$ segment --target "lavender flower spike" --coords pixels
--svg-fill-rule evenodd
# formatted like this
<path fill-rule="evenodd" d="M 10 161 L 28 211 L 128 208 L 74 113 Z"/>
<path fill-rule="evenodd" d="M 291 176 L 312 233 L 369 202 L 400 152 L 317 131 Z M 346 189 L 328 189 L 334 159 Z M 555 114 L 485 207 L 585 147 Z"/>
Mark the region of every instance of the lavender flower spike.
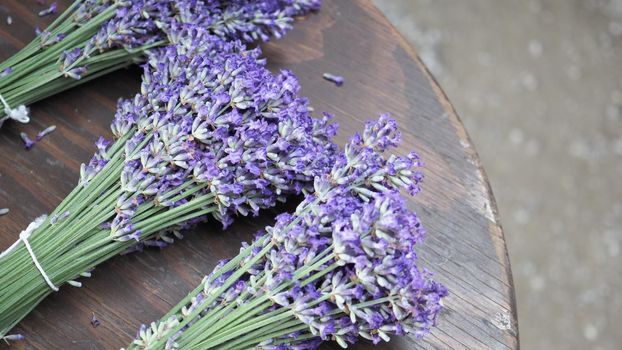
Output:
<path fill-rule="evenodd" d="M 5 105 L 20 106 L 37 100 L 80 84 L 97 76 L 133 64 L 144 62 L 149 53 L 178 40 L 175 36 L 179 25 L 189 25 L 198 27 L 209 32 L 215 39 L 251 43 L 282 37 L 292 26 L 294 18 L 319 8 L 321 0 L 236 0 L 232 1 L 218 0 L 201 1 L 187 0 L 163 0 L 103 1 L 76 1 L 49 27 L 42 31 L 37 28 L 37 38 L 29 46 L 27 54 L 23 52 L 12 57 L 0 64 L 0 72 L 14 66 L 13 73 L 0 79 L 0 96 L 10 94 L 11 98 Z M 40 17 L 57 12 L 56 2 L 40 13 Z M 0 110 L 0 123 L 7 118 L 12 109 Z M 16 112 L 12 112 L 12 119 L 29 122 Z M 42 85 L 37 77 L 46 76 L 46 84 Z M 55 89 L 45 89 L 49 85 L 53 85 Z M 49 92 L 42 95 L 41 89 Z M 54 53 L 50 55 L 52 45 Z"/>
<path fill-rule="evenodd" d="M 283 214 L 250 244 L 243 245 L 238 256 L 220 263 L 186 299 L 169 312 L 166 318 L 148 327 L 142 326 L 130 349 L 294 349 L 315 349 L 324 341 L 334 340 L 343 348 L 363 338 L 376 343 L 407 334 L 420 338 L 430 332 L 442 308 L 441 299 L 447 295 L 446 288 L 434 281 L 430 273 L 419 267 L 415 248 L 424 239 L 425 231 L 416 214 L 408 209 L 398 190 L 405 189 L 417 194 L 422 177 L 418 170 L 420 163 L 416 155 L 384 157 L 383 152 L 397 145 L 399 138 L 394 121 L 383 115 L 377 122 L 367 124 L 363 134 L 354 136 L 336 160 L 331 170 L 315 178 L 313 194 L 309 193 L 293 214 Z"/>
<path fill-rule="evenodd" d="M 335 131 L 328 118 L 316 119 L 311 117 L 307 100 L 298 96 L 299 85 L 295 76 L 287 70 L 274 75 L 266 67 L 259 50 L 248 50 L 239 42 L 224 41 L 201 26 L 177 23 L 171 27 L 172 45 L 151 51 L 144 69 L 140 91 L 132 98 L 120 100 L 111 127 L 115 141 L 100 138 L 96 143 L 96 152 L 90 162 L 81 166 L 77 188 L 31 233 L 37 238 L 30 242 L 40 264 L 55 286 L 69 285 L 80 288 L 83 273 L 116 254 L 139 250 L 146 246 L 164 247 L 179 238 L 184 230 L 213 216 L 226 227 L 239 215 L 256 215 L 261 209 L 271 207 L 290 196 L 313 191 L 313 178 L 328 171 L 334 161 L 335 146 L 331 140 Z M 0 293 L 0 336 L 5 334 L 39 302 L 52 291 L 34 265 L 21 263 L 30 259 L 27 250 L 18 242 L 18 248 L 0 256 Z"/>

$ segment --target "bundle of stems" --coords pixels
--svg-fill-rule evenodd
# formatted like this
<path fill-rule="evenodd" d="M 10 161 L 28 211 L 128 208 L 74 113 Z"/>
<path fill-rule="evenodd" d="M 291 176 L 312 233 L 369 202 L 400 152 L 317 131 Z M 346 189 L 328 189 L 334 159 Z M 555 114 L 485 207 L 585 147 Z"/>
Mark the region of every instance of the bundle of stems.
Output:
<path fill-rule="evenodd" d="M 384 115 L 379 121 L 368 124 L 362 136 L 356 135 L 336 159 L 331 171 L 315 179 L 313 195 L 309 193 L 293 214 L 281 214 L 274 225 L 258 235 L 252 244 L 242 246 L 238 255 L 230 260 L 221 262 L 194 290 L 159 321 L 142 327 L 129 349 L 241 350 L 246 349 L 315 349 L 322 341 L 334 340 L 344 348 L 362 338 L 377 342 L 388 341 L 391 335 L 411 334 L 421 338 L 430 331 L 442 307 L 441 301 L 448 291 L 427 272 L 418 268 L 414 246 L 422 241 L 425 232 L 415 213 L 408 209 L 403 197 L 397 191 L 404 187 L 412 194 L 418 193 L 421 179 L 419 158 L 415 155 L 382 157 L 385 150 L 396 145 L 398 139 L 395 123 Z"/>
<path fill-rule="evenodd" d="M 264 1 L 242 0 L 210 0 L 206 1 L 173 0 L 76 0 L 30 43 L 0 65 L 0 101 L 3 105 L 0 109 L 0 126 L 9 118 L 25 123 L 30 119 L 24 106 L 132 64 L 144 61 L 147 51 L 169 44 L 172 27 L 180 23 L 196 25 L 223 39 L 250 42 L 282 36 L 291 26 L 294 17 L 319 8 L 321 0 L 272 0 Z"/>
<path fill-rule="evenodd" d="M 335 147 L 331 141 L 336 127 L 328 124 L 328 118 L 312 119 L 306 99 L 297 97 L 299 86 L 295 77 L 287 70 L 276 75 L 268 71 L 258 49 L 248 51 L 241 43 L 223 42 L 200 26 L 178 25 L 172 29 L 173 45 L 153 51 L 144 67 L 141 90 L 133 99 L 121 100 L 111 128 L 116 139 L 112 143 L 102 138 L 96 143 L 97 151 L 89 163 L 82 165 L 79 184 L 50 215 L 33 222 L 14 245 L 0 255 L 0 338 L 7 336 L 10 329 L 24 317 L 45 297 L 64 283 L 79 287 L 78 277 L 88 277 L 95 266 L 115 255 L 145 246 L 163 246 L 173 241 L 179 230 L 214 217 L 226 226 L 238 215 L 256 214 L 260 209 L 273 206 L 277 200 L 311 189 L 313 177 L 329 168 Z"/>

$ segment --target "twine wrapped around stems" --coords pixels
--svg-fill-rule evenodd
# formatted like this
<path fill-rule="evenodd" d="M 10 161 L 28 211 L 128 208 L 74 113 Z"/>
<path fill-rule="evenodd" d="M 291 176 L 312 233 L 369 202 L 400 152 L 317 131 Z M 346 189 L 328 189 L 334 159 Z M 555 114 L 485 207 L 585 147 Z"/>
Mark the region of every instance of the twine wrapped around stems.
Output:
<path fill-rule="evenodd" d="M 52 282 L 39 262 L 30 245 L 28 239 L 35 230 L 40 227 L 47 218 L 47 215 L 42 215 L 29 224 L 26 229 L 22 231 L 19 235 L 19 239 L 15 242 L 8 248 L 0 254 L 0 258 L 2 258 L 15 249 L 16 249 L 20 242 L 23 242 L 33 262 L 49 287 L 55 292 L 60 289 Z"/>

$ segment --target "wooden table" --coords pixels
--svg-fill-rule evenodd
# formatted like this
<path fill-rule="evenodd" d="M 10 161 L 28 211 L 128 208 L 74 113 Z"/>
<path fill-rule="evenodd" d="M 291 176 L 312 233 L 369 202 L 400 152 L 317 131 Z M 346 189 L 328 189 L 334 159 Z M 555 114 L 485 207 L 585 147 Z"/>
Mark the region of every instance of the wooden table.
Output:
<path fill-rule="evenodd" d="M 424 191 L 412 202 L 430 233 L 425 244 L 419 250 L 425 264 L 450 291 L 436 329 L 422 341 L 404 338 L 380 345 L 376 349 L 518 349 L 518 332 L 513 285 L 504 238 L 492 193 L 476 152 L 451 104 L 411 47 L 369 1 L 326 0 L 322 11 L 299 22 L 286 38 L 263 47 L 272 69 L 290 68 L 301 78 L 304 95 L 308 96 L 316 110 L 334 113 L 341 126 L 338 140 L 341 145 L 352 132 L 361 131 L 363 122 L 387 111 L 400 122 L 404 141 L 401 151 L 417 150 L 426 162 Z M 166 249 L 117 257 L 99 267 L 83 288 L 64 287 L 37 307 L 14 331 L 27 335 L 27 340 L 12 346 L 25 349 L 119 349 L 131 340 L 140 324 L 156 320 L 187 293 L 218 260 L 233 255 L 242 241 L 258 228 L 268 224 L 281 207 L 265 213 L 258 218 L 242 219 L 225 232 L 214 221 L 186 234 L 187 238 Z M 110 136 L 109 126 L 118 97 L 131 96 L 138 88 L 140 70 L 134 68 L 115 73 L 35 105 L 32 109 L 33 121 L 27 125 L 8 124 L 0 133 L 0 207 L 11 208 L 10 214 L 0 218 L 0 248 L 6 248 L 35 217 L 52 210 L 77 183 L 79 164 L 89 159 L 98 134 Z M 42 8 L 33 0 L 4 0 L 0 6 L 0 58 L 6 58 L 33 37 L 35 24 L 42 26 L 51 19 L 41 19 L 35 14 Z M 32 135 L 53 123 L 59 128 L 29 151 L 24 150 L 18 135 L 21 130 Z M 324 71 L 344 75 L 346 82 L 341 89 L 322 79 Z M 89 322 L 94 311 L 102 324 L 94 329 Z M 4 20 L 8 13 L 15 22 L 9 27 Z M 361 344 L 352 349 L 371 349 L 371 345 Z M 58 3 L 63 10 L 70 1 L 64 0 Z M 333 344 L 323 348 L 338 348 Z"/>

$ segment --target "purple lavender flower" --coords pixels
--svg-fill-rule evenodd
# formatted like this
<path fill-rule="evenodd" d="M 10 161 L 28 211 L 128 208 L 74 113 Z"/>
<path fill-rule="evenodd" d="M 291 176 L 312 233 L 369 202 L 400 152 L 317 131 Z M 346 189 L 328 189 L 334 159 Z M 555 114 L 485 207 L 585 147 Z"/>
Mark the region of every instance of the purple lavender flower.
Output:
<path fill-rule="evenodd" d="M 329 73 L 325 73 L 324 72 L 323 77 L 325 80 L 333 82 L 336 86 L 342 86 L 345 81 L 345 79 L 341 76 L 334 75 Z"/>
<path fill-rule="evenodd" d="M 7 76 L 12 73 L 12 68 L 10 67 L 6 67 L 8 68 L 3 69 L 1 73 L 0 71 L 0 78 Z"/>
<path fill-rule="evenodd" d="M 32 148 L 36 142 L 30 139 L 28 135 L 24 132 L 21 132 L 20 135 L 26 149 L 28 149 L 28 150 Z"/>
<path fill-rule="evenodd" d="M 218 39 L 247 43 L 268 40 L 273 37 L 280 38 L 291 28 L 295 16 L 302 15 L 319 8 L 320 0 L 236 0 L 232 1 L 218 0 L 203 1 L 185 0 L 159 0 L 105 1 L 85 0 L 77 3 L 61 16 L 64 20 L 43 31 L 37 29 L 36 52 L 24 56 L 16 62 L 16 67 L 38 67 L 33 70 L 22 69 L 0 82 L 0 91 L 12 91 L 18 88 L 22 91 L 13 103 L 17 105 L 32 103 L 30 91 L 41 90 L 40 84 L 28 84 L 24 87 L 22 81 L 37 81 L 36 77 L 45 74 L 50 84 L 55 84 L 55 93 L 80 83 L 74 80 L 82 80 L 136 63 L 143 63 L 149 52 L 184 39 L 177 36 L 179 26 L 193 26 L 201 28 Z M 49 8 L 40 12 L 41 16 L 54 13 L 57 8 L 54 2 Z M 49 55 L 48 50 L 52 45 L 63 54 Z M 75 37 L 76 31 L 91 27 L 79 39 Z M 57 65 L 59 70 L 50 77 L 50 70 Z M 7 112 L 0 109 L 0 122 L 6 119 L 1 115 Z M 63 39 L 68 36 L 74 37 L 70 42 Z"/>
<path fill-rule="evenodd" d="M 38 133 L 36 136 L 36 140 L 37 142 L 41 140 L 42 138 L 56 130 L 56 126 L 55 125 L 51 125 Z"/>
<path fill-rule="evenodd" d="M 67 77 L 71 78 L 75 80 L 80 80 L 84 74 L 86 74 L 88 70 L 87 69 L 86 67 L 76 67 L 69 70 L 67 70 L 63 71 L 64 76 Z"/>
<path fill-rule="evenodd" d="M 71 50 L 63 52 L 60 56 L 61 66 L 61 70 L 63 70 L 70 67 L 82 54 L 82 50 L 79 48 L 75 48 Z"/>
<path fill-rule="evenodd" d="M 141 92 L 132 99 L 121 101 L 112 128 L 115 138 L 129 138 L 124 147 L 125 161 L 120 179 L 122 194 L 116 206 L 116 215 L 111 222 L 112 235 L 120 240 L 137 239 L 136 233 L 140 225 L 130 226 L 141 205 L 153 202 L 161 208 L 191 208 L 202 221 L 209 213 L 227 226 L 235 215 L 256 215 L 260 209 L 273 206 L 277 201 L 284 201 L 286 196 L 308 190 L 314 177 L 323 172 L 332 164 L 333 144 L 329 141 L 335 133 L 335 126 L 328 126 L 329 118 L 315 120 L 310 117 L 306 100 L 295 96 L 299 88 L 296 78 L 288 71 L 275 76 L 265 68 L 257 50 L 248 51 L 240 43 L 223 41 L 198 26 L 176 25 L 173 32 L 178 44 L 152 52 L 145 67 Z M 97 153 L 88 165 L 82 165 L 81 184 L 86 185 L 110 162 L 107 146 L 100 138 Z M 184 184 L 188 185 L 186 195 L 176 189 Z M 181 228 L 192 222 L 186 221 L 176 224 Z"/>
<path fill-rule="evenodd" d="M 256 215 L 261 209 L 271 207 L 290 196 L 311 191 L 314 178 L 333 166 L 335 147 L 331 140 L 335 130 L 327 118 L 315 119 L 311 117 L 307 100 L 298 96 L 298 81 L 289 71 L 274 75 L 266 67 L 259 50 L 248 50 L 239 41 L 225 41 L 204 27 L 186 23 L 173 23 L 170 33 L 173 44 L 150 51 L 145 64 L 140 92 L 132 98 L 120 100 L 112 126 L 115 142 L 97 141 L 95 154 L 89 162 L 81 166 L 78 186 L 36 230 L 41 239 L 68 243 L 49 252 L 41 262 L 54 284 L 42 279 L 36 267 L 31 264 L 20 270 L 8 269 L 0 278 L 0 299 L 8 300 L 0 311 L 0 335 L 5 334 L 43 298 L 61 285 L 81 286 L 82 273 L 115 254 L 150 246 L 162 247 L 180 237 L 180 232 L 213 217 L 227 227 L 238 215 Z M 8 251 L 1 261 L 28 260 L 27 250 Z M 66 53 L 70 70 L 81 66 Z M 68 210 L 72 211 L 68 217 L 61 217 Z"/>
<path fill-rule="evenodd" d="M 96 316 L 95 313 L 92 313 L 92 316 L 90 322 L 93 328 L 97 328 L 101 323 Z"/>
<path fill-rule="evenodd" d="M 21 334 L 10 334 L 12 335 L 8 335 L 4 336 L 1 338 L 0 339 L 8 342 L 9 341 L 21 341 L 25 339 L 25 337 Z"/>
<path fill-rule="evenodd" d="M 55 2 L 53 2 L 48 8 L 43 10 L 38 13 L 38 16 L 42 17 L 47 16 L 51 14 L 55 14 L 57 11 L 57 3 Z"/>
<path fill-rule="evenodd" d="M 241 40 L 247 42 L 266 41 L 273 37 L 280 38 L 290 29 L 294 17 L 319 9 L 321 2 L 317 0 L 267 0 L 261 1 L 245 0 L 225 1 L 221 0 L 205 1 L 170 0 L 139 0 L 125 3 L 117 9 L 114 17 L 104 24 L 99 32 L 90 40 L 85 49 L 85 56 L 88 56 L 97 49 L 101 51 L 116 47 L 135 48 L 171 38 L 175 27 L 180 24 L 190 24 L 204 28 L 214 35 L 227 40 Z M 86 2 L 77 9 L 77 22 L 84 22 L 104 11 L 106 7 L 94 2 Z"/>
<path fill-rule="evenodd" d="M 368 123 L 362 135 L 355 135 L 329 171 L 315 178 L 313 194 L 308 194 L 293 214 L 280 214 L 275 224 L 259 234 L 252 244 L 244 244 L 236 258 L 220 263 L 195 291 L 190 303 L 182 303 L 172 310 L 172 317 L 142 328 L 130 349 L 216 348 L 315 349 L 322 341 L 333 340 L 344 348 L 363 337 L 376 343 L 389 340 L 392 335 L 411 334 L 419 338 L 430 332 L 442 308 L 441 299 L 448 294 L 446 288 L 434 281 L 430 273 L 419 268 L 415 248 L 426 234 L 416 214 L 409 210 L 398 190 L 418 188 L 421 181 L 420 164 L 413 155 L 406 157 L 391 155 L 386 157 L 382 154 L 398 144 L 399 136 L 394 121 L 384 115 L 376 122 Z M 190 329 L 193 335 L 185 337 Z"/>

